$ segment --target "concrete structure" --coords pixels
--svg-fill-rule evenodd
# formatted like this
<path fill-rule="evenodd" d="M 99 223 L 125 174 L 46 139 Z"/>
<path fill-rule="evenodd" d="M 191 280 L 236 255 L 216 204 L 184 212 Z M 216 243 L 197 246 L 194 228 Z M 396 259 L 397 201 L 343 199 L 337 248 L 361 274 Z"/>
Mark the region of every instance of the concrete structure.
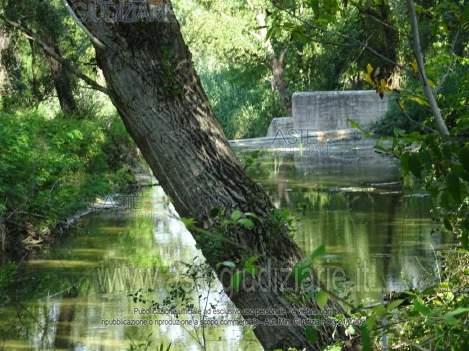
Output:
<path fill-rule="evenodd" d="M 366 127 L 371 125 L 376 122 L 384 116 L 388 110 L 389 98 L 385 96 L 382 100 L 375 91 L 321 91 L 317 92 L 301 92 L 293 94 L 293 119 L 294 129 L 300 130 L 323 131 L 344 129 L 351 128 L 348 119 L 352 119 L 356 121 L 361 125 Z"/>
<path fill-rule="evenodd" d="M 373 91 L 326 91 L 294 93 L 293 98 L 293 117 L 273 118 L 266 137 L 231 141 L 231 145 L 239 151 L 260 150 L 266 151 L 273 155 L 279 155 L 292 158 L 296 169 L 303 174 L 328 177 L 338 175 L 347 177 L 351 184 L 371 183 L 385 183 L 399 179 L 399 169 L 396 160 L 382 155 L 375 152 L 375 140 L 363 138 L 362 133 L 350 126 L 348 119 L 352 119 L 364 127 L 370 126 L 384 117 L 388 109 L 389 100 L 386 96 L 383 100 Z"/>
<path fill-rule="evenodd" d="M 286 133 L 294 128 L 293 121 L 294 120 L 290 117 L 278 117 L 280 118 L 275 118 L 272 120 L 267 133 L 267 137 L 275 137 L 280 129 L 284 133 Z"/>

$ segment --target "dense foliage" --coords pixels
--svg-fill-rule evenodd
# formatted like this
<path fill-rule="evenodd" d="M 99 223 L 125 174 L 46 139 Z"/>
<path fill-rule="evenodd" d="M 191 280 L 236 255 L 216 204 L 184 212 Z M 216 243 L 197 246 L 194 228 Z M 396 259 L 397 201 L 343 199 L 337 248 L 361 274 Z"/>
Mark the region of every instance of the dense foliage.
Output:
<path fill-rule="evenodd" d="M 120 120 L 116 116 L 105 120 L 73 120 L 60 115 L 51 119 L 38 112 L 28 112 L 0 113 L 0 129 L 2 133 L 0 140 L 0 171 L 2 175 L 0 179 L 0 215 L 5 221 L 7 235 L 18 235 L 18 239 L 23 238 L 23 234 L 28 234 L 33 241 L 41 242 L 54 225 L 79 209 L 85 207 L 98 196 L 118 191 L 134 179 L 129 167 L 135 155 L 133 145 Z"/>

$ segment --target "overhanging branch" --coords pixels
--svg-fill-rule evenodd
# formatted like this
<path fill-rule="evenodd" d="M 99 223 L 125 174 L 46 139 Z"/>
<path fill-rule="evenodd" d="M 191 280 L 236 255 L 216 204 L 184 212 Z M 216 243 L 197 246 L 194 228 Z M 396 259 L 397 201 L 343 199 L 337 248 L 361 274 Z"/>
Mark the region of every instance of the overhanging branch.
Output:
<path fill-rule="evenodd" d="M 8 25 L 20 31 L 25 37 L 34 42 L 40 45 L 44 52 L 63 65 L 65 69 L 66 69 L 88 84 L 92 89 L 96 90 L 108 95 L 108 90 L 94 80 L 83 73 L 76 67 L 59 55 L 56 52 L 52 47 L 42 40 L 31 30 L 21 23 L 16 21 L 11 20 L 0 14 L 0 19 Z"/>

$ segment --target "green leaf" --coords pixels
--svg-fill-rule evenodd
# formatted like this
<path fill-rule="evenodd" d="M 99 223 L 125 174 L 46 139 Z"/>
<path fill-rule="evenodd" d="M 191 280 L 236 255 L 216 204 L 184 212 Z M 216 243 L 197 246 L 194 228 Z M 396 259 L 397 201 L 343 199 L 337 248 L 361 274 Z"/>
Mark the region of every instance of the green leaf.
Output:
<path fill-rule="evenodd" d="M 388 312 L 393 310 L 399 306 L 405 301 L 401 299 L 398 300 L 395 300 L 388 304 L 387 306 L 387 310 Z"/>
<path fill-rule="evenodd" d="M 238 210 L 236 210 L 232 212 L 231 216 L 231 220 L 235 222 L 237 222 L 242 216 L 242 212 Z"/>
<path fill-rule="evenodd" d="M 258 260 L 259 256 L 251 256 L 251 257 L 247 259 L 244 265 L 245 270 L 250 273 L 254 275 L 256 274 L 257 268 L 254 263 Z"/>
<path fill-rule="evenodd" d="M 360 132 L 362 129 L 362 128 L 358 122 L 352 119 L 347 119 L 347 121 L 353 129 L 358 129 Z"/>
<path fill-rule="evenodd" d="M 427 101 L 423 98 L 419 96 L 413 96 L 409 98 L 410 100 L 415 102 L 420 105 L 425 107 L 429 107 L 429 105 Z"/>
<path fill-rule="evenodd" d="M 231 284 L 230 282 L 231 289 L 237 292 L 239 291 L 242 275 L 243 272 L 241 271 L 236 271 L 231 278 Z"/>
<path fill-rule="evenodd" d="M 384 305 L 378 305 L 372 309 L 372 315 L 378 319 L 379 319 L 385 315 L 387 311 Z"/>
<path fill-rule="evenodd" d="M 351 128 L 359 130 L 365 137 L 369 138 L 372 134 L 363 127 L 356 121 L 352 119 L 348 118 L 347 121 L 350 124 Z"/>
<path fill-rule="evenodd" d="M 368 331 L 373 330 L 375 328 L 376 324 L 376 316 L 372 315 L 373 316 L 368 317 L 365 323 L 366 326 Z"/>
<path fill-rule="evenodd" d="M 305 329 L 305 335 L 307 339 L 310 343 L 315 343 L 318 337 L 318 335 L 317 331 L 314 327 L 310 326 L 306 326 Z"/>
<path fill-rule="evenodd" d="M 256 262 L 259 258 L 259 256 L 253 256 L 249 257 L 246 261 L 244 266 L 246 267 L 244 268 L 254 267 Z"/>
<path fill-rule="evenodd" d="M 325 245 L 321 245 L 313 251 L 313 252 L 309 257 L 309 259 L 311 262 L 315 260 L 315 259 L 325 255 L 326 254 L 326 250 Z"/>
<path fill-rule="evenodd" d="M 251 220 L 247 218 L 243 218 L 239 220 L 238 223 L 247 229 L 251 230 L 252 229 L 255 227 L 254 222 Z"/>
<path fill-rule="evenodd" d="M 360 329 L 361 331 L 361 336 L 362 350 L 365 351 L 371 351 L 371 339 L 369 331 L 367 324 L 363 324 Z"/>
<path fill-rule="evenodd" d="M 188 218 L 184 217 L 182 218 L 181 219 L 182 223 L 186 226 L 186 228 L 190 229 L 194 227 L 196 222 L 195 219 L 191 218 Z"/>
<path fill-rule="evenodd" d="M 315 300 L 319 307 L 322 309 L 325 307 L 328 301 L 329 295 L 327 292 L 323 291 L 319 291 L 315 296 Z"/>
<path fill-rule="evenodd" d="M 421 314 L 425 316 L 429 316 L 431 313 L 431 309 L 423 303 L 424 302 L 418 299 L 417 299 L 413 301 L 413 303 L 414 309 Z"/>
<path fill-rule="evenodd" d="M 460 307 L 450 312 L 446 313 L 444 317 L 446 318 L 455 317 L 461 314 L 469 313 L 469 308 L 465 307 Z"/>
<path fill-rule="evenodd" d="M 244 215 L 246 216 L 244 217 L 251 217 L 255 219 L 259 218 L 258 217 L 255 213 L 250 212 L 246 212 Z"/>

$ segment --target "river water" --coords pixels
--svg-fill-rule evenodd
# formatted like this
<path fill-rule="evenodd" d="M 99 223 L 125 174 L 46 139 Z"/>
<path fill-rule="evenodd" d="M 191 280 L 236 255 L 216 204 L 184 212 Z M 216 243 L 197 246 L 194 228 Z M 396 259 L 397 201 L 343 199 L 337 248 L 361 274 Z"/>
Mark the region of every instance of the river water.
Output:
<path fill-rule="evenodd" d="M 149 305 L 147 300 L 162 301 L 181 278 L 185 270 L 184 262 L 203 262 L 192 237 L 178 217 L 161 188 L 154 187 L 131 197 L 119 198 L 124 207 L 120 210 L 106 210 L 84 218 L 70 234 L 60 239 L 51 247 L 19 267 L 18 279 L 9 290 L 0 308 L 0 350 L 157 350 L 172 343 L 171 350 L 200 350 L 204 332 L 208 350 L 262 350 L 250 328 L 237 325 L 206 327 L 164 325 L 172 318 L 167 315 L 152 316 L 163 325 L 142 326 L 104 325 L 114 320 L 146 319 L 134 309 Z M 384 292 L 423 287 L 439 277 L 435 251 L 451 241 L 433 228 L 430 218 L 430 200 L 425 194 L 402 192 L 396 173 L 387 168 L 351 173 L 335 168 L 310 169 L 304 157 L 289 154 L 255 153 L 242 155 L 249 173 L 265 186 L 277 207 L 288 208 L 296 218 L 294 238 L 307 254 L 324 243 L 327 252 L 318 269 L 323 280 L 339 294 L 364 305 L 381 301 Z M 222 287 L 214 281 L 211 286 L 201 284 L 198 291 L 190 296 L 196 304 L 208 297 L 209 306 L 215 305 L 219 308 L 232 308 L 228 297 L 218 293 Z M 140 290 L 145 302 L 135 301 L 130 295 Z"/>

